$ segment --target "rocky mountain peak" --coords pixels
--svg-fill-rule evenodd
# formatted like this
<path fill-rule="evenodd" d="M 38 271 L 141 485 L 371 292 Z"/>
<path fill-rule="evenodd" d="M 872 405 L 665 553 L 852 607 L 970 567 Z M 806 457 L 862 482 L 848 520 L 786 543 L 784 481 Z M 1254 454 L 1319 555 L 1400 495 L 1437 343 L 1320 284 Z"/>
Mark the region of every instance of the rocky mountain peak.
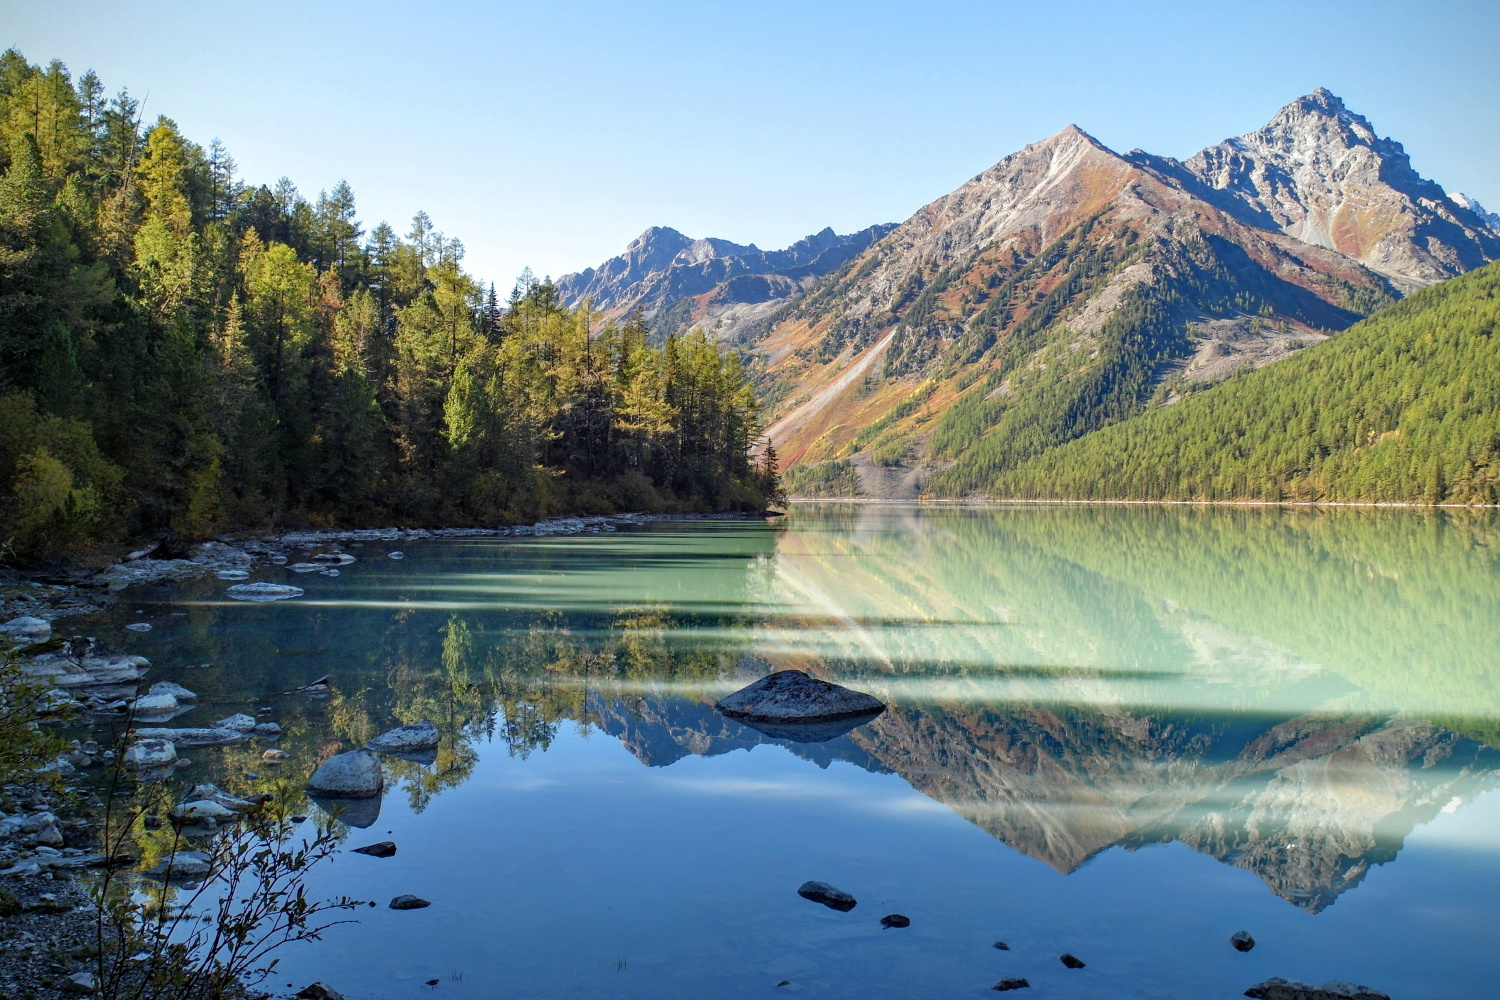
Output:
<path fill-rule="evenodd" d="M 1265 127 L 1205 149 L 1182 165 L 1218 203 L 1253 224 L 1279 230 L 1306 243 L 1338 251 L 1382 274 L 1407 291 L 1476 268 L 1500 256 L 1500 245 L 1474 215 L 1450 200 L 1440 186 L 1418 175 L 1399 141 L 1380 137 L 1368 119 L 1348 109 L 1344 101 L 1323 87 L 1282 107 Z"/>

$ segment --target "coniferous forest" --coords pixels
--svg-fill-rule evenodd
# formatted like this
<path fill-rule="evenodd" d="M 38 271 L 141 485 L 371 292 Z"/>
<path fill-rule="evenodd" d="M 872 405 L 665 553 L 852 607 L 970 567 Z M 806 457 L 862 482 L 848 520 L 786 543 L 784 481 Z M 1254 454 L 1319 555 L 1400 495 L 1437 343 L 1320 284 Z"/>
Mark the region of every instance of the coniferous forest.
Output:
<path fill-rule="evenodd" d="M 374 523 L 492 525 L 569 512 L 760 509 L 777 490 L 774 462 L 754 466 L 749 453 L 758 430 L 755 400 L 736 355 L 722 353 L 698 333 L 654 343 L 639 315 L 617 325 L 587 307 L 565 308 L 550 282 L 524 274 L 505 302 L 462 268 L 463 248 L 418 212 L 404 237 L 384 222 L 365 232 L 347 183 L 308 202 L 286 178 L 271 186 L 243 182 L 222 144 L 198 145 L 165 116 L 143 124 L 141 105 L 123 89 L 112 99 L 91 70 L 75 82 L 61 62 L 39 68 L 12 49 L 0 58 L 0 539 L 23 559 L 171 528 L 190 538 L 240 528 Z"/>

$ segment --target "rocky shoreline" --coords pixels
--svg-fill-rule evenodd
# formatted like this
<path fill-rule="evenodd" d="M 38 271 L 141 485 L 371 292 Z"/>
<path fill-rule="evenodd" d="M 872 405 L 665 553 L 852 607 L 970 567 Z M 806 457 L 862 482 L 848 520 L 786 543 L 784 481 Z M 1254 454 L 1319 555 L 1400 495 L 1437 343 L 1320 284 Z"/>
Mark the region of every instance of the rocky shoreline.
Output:
<path fill-rule="evenodd" d="M 746 515 L 625 515 L 555 518 L 528 525 L 499 528 L 365 528 L 229 534 L 187 547 L 168 536 L 99 568 L 74 567 L 33 574 L 8 573 L 0 577 L 0 639 L 24 650 L 22 675 L 48 689 L 34 710 L 44 726 L 79 717 L 91 730 L 133 719 L 137 750 L 149 753 L 158 727 L 195 698 L 191 691 L 166 681 L 141 689 L 150 665 L 145 658 L 121 652 L 91 636 L 60 636 L 74 619 L 104 611 L 131 585 L 177 582 L 212 576 L 231 582 L 247 579 L 256 567 L 270 565 L 337 576 L 339 567 L 355 560 L 341 548 L 348 543 L 398 543 L 451 538 L 540 537 L 604 533 L 664 520 L 743 519 Z M 0 995 L 10 1000 L 48 1000 L 92 994 L 92 958 L 97 955 L 97 912 L 84 880 L 109 862 L 98 852 L 98 824 L 103 803 L 89 785 L 88 771 L 115 766 L 116 750 L 92 741 L 75 741 L 29 780 L 0 786 Z M 221 720 L 225 729 L 203 730 L 203 741 L 183 745 L 225 745 L 254 738 L 275 740 L 277 727 L 245 716 Z"/>

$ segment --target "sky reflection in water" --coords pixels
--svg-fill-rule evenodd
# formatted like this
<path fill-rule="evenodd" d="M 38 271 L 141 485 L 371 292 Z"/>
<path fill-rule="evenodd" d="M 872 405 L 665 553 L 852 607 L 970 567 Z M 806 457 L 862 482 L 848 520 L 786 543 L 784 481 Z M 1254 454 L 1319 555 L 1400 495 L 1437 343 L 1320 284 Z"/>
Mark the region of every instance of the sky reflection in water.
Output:
<path fill-rule="evenodd" d="M 1404 998 L 1488 997 L 1500 967 L 1491 940 L 1500 919 L 1500 754 L 1500 584 L 1491 514 L 1162 508 L 923 508 L 800 506 L 782 524 L 687 522 L 592 537 L 411 543 L 399 563 L 371 542 L 338 579 L 296 575 L 304 599 L 249 607 L 224 600 L 221 580 L 132 595 L 158 629 L 114 639 L 205 697 L 179 724 L 197 724 L 258 700 L 273 705 L 298 769 L 400 722 L 430 717 L 448 734 L 435 767 L 396 762 L 379 817 L 350 844 L 389 837 L 401 846 L 393 860 L 346 855 L 317 878 L 319 890 L 384 900 L 411 891 L 434 901 L 426 911 L 368 910 L 320 944 L 285 953 L 279 982 L 328 979 L 353 999 L 435 992 L 476 997 L 976 996 L 1007 975 L 1029 978 L 1033 997 L 1233 997 L 1266 976 L 1357 979 Z M 881 718 L 822 744 L 779 742 L 717 715 L 711 701 L 774 668 L 799 667 L 874 693 L 892 706 Z M 194 752 L 196 774 L 244 790 L 258 747 Z M 798 899 L 795 887 L 810 877 L 835 883 L 861 900 L 847 915 Z M 322 703 L 280 693 L 329 672 L 339 693 Z M 1247 956 L 1230 950 L 1227 935 L 1244 927 L 1260 942 Z M 888 911 L 913 918 L 906 931 L 878 927 Z M 1069 972 L 1056 959 L 1066 950 L 1089 964 Z M 295 576 L 268 566 L 257 580 Z"/>

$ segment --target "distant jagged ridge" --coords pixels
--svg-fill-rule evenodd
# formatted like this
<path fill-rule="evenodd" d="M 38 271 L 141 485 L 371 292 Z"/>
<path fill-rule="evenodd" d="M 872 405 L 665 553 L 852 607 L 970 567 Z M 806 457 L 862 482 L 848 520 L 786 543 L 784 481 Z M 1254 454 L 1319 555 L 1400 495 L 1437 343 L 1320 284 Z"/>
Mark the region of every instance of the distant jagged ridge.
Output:
<path fill-rule="evenodd" d="M 715 238 L 693 239 L 669 227 L 651 227 L 630 243 L 625 252 L 595 267 L 561 277 L 555 284 L 564 302 L 576 306 L 587 298 L 594 307 L 614 316 L 640 307 L 662 333 L 665 326 L 676 328 L 732 305 L 756 305 L 800 294 L 810 281 L 830 273 L 886 235 L 895 224 L 876 225 L 853 234 L 839 235 L 828 227 L 781 250 L 768 251 Z M 668 318 L 659 314 L 692 297 L 701 297 L 697 309 L 679 310 L 684 316 Z"/>

